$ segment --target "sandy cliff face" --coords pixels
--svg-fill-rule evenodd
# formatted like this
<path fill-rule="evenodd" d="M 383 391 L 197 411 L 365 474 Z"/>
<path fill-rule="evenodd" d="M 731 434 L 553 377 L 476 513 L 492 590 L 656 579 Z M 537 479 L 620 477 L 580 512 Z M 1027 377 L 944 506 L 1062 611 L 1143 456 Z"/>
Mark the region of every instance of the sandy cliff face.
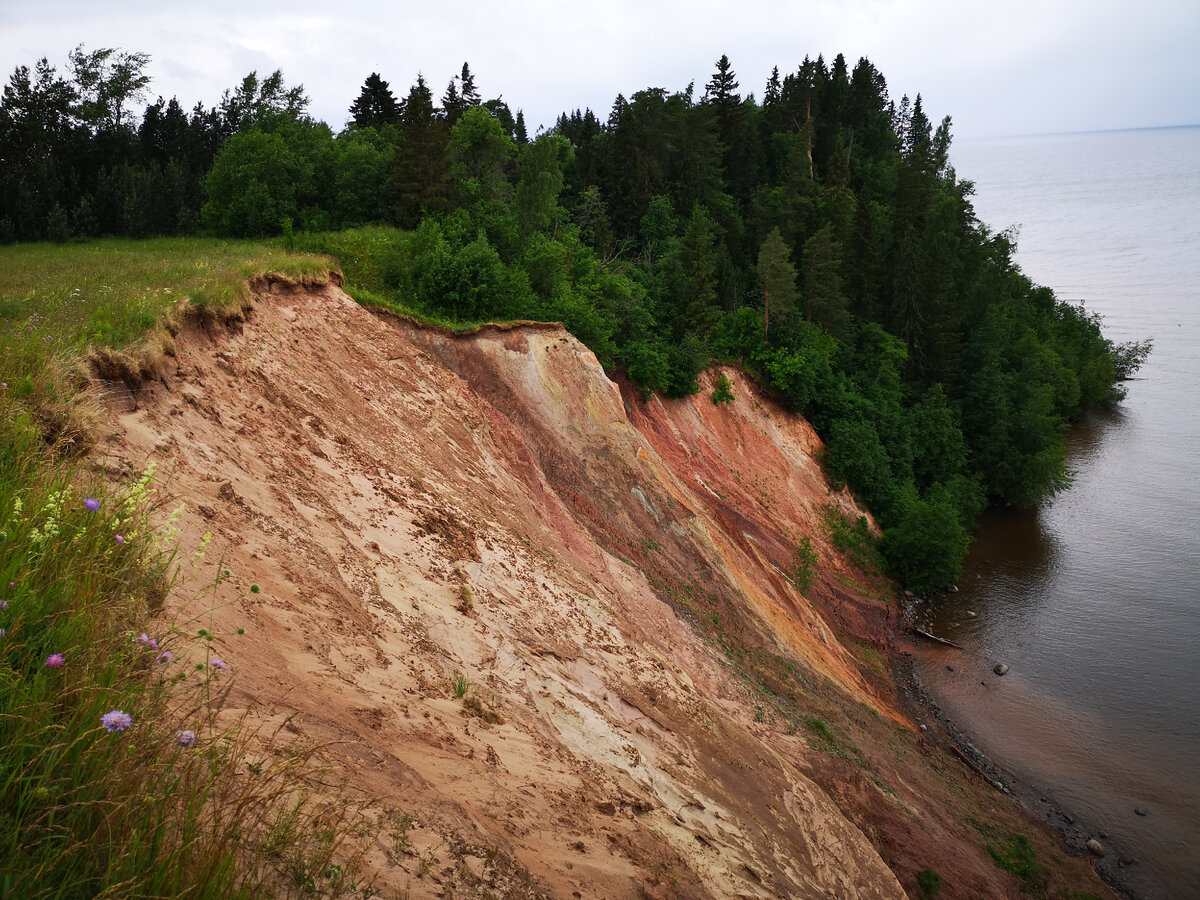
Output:
<path fill-rule="evenodd" d="M 492 327 L 461 338 L 369 313 L 332 286 L 320 293 L 264 290 L 247 321 L 233 330 L 192 328 L 180 336 L 175 364 L 119 415 L 109 465 L 156 460 L 184 511 L 184 554 L 211 531 L 207 560 L 168 602 L 167 612 L 185 607 L 218 560 L 233 576 L 215 592 L 219 652 L 236 675 L 235 706 L 256 699 L 259 717 L 289 716 L 305 741 L 339 741 L 323 753 L 383 809 L 416 817 L 402 842 L 385 828 L 371 854 L 381 888 L 413 896 L 700 897 L 903 897 L 925 866 L 958 876 L 943 896 L 1004 896 L 1013 885 L 979 850 L 946 792 L 970 780 L 951 762 L 923 759 L 914 729 L 900 716 L 881 660 L 890 617 L 887 601 L 867 598 L 816 526 L 826 503 L 858 515 L 850 496 L 831 492 L 815 459 L 818 437 L 729 370 L 735 401 L 718 408 L 705 391 L 684 401 L 648 401 L 609 380 L 589 351 L 557 326 Z M 805 597 L 786 574 L 797 541 L 805 535 L 819 550 L 821 578 Z"/>

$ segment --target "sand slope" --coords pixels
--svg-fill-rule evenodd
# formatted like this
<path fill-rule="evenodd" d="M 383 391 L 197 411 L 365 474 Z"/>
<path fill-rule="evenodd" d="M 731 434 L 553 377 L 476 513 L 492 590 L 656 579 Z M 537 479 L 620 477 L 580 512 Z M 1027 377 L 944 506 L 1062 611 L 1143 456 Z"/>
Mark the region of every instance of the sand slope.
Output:
<path fill-rule="evenodd" d="M 236 675 L 235 706 L 257 699 L 260 717 L 292 718 L 304 741 L 339 741 L 322 754 L 383 809 L 416 818 L 400 842 L 386 827 L 370 856 L 385 895 L 611 897 L 901 897 L 926 865 L 958 876 L 940 896 L 1006 896 L 1015 882 L 992 866 L 944 786 L 971 781 L 952 761 L 916 762 L 920 737 L 898 712 L 888 677 L 863 662 L 884 649 L 893 615 L 886 600 L 865 597 L 817 527 L 825 503 L 859 515 L 848 494 L 831 492 L 814 457 L 820 442 L 805 421 L 784 412 L 729 369 L 735 401 L 718 408 L 705 391 L 682 401 L 649 400 L 607 378 L 591 352 L 558 326 L 493 327 L 461 338 L 365 311 L 337 289 L 293 291 L 264 285 L 247 320 L 234 328 L 188 326 L 162 379 L 137 390 L 135 409 L 117 410 L 108 463 L 113 470 L 155 459 L 173 497 L 183 503 L 184 555 L 211 531 L 206 560 L 168 602 L 166 616 L 190 604 L 219 560 L 233 576 L 216 591 L 218 650 Z M 808 535 L 821 553 L 821 579 L 805 598 L 785 575 L 798 538 Z M 824 745 L 804 718 L 820 711 L 841 741 Z"/>

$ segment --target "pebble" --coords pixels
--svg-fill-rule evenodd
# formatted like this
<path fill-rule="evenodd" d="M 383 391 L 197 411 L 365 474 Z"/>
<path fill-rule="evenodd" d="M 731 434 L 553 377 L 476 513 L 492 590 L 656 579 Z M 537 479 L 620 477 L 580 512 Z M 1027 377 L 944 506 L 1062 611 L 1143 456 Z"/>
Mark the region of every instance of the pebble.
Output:
<path fill-rule="evenodd" d="M 1086 846 L 1089 852 L 1098 857 L 1105 857 L 1105 850 L 1102 844 L 1094 838 L 1087 841 Z"/>
<path fill-rule="evenodd" d="M 997 676 L 1002 676 L 1006 674 L 1009 670 L 1008 666 L 1001 663 L 996 665 L 993 670 Z"/>
<path fill-rule="evenodd" d="M 953 666 L 947 665 L 945 667 L 946 671 L 953 672 L 955 671 Z"/>
<path fill-rule="evenodd" d="M 1109 836 L 1106 831 L 1099 831 L 1098 836 L 1102 839 L 1107 840 Z"/>
<path fill-rule="evenodd" d="M 1148 816 L 1148 812 L 1142 808 L 1136 807 L 1134 809 L 1135 814 L 1139 816 Z"/>

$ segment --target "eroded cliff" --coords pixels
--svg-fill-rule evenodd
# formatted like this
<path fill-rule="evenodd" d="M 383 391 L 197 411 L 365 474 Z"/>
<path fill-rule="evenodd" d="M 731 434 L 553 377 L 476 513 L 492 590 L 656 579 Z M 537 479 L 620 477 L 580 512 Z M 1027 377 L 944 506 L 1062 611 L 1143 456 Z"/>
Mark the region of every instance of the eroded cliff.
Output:
<path fill-rule="evenodd" d="M 783 411 L 730 368 L 733 403 L 716 406 L 706 390 L 682 401 L 648 400 L 609 379 L 588 349 L 556 326 L 490 327 L 462 337 L 367 312 L 334 286 L 319 292 L 264 287 L 248 320 L 234 328 L 188 326 L 163 377 L 118 404 L 108 463 L 113 471 L 156 460 L 171 495 L 187 505 L 180 519 L 185 554 L 211 532 L 207 558 L 167 601 L 163 618 L 214 600 L 218 650 L 236 675 L 230 707 L 290 724 L 306 742 L 331 742 L 321 757 L 345 772 L 351 789 L 373 798 L 379 825 L 369 857 L 385 896 L 904 897 L 925 867 L 941 872 L 944 897 L 1007 896 L 1016 886 L 985 854 L 972 819 L 1019 823 L 1019 811 L 956 762 L 935 753 L 899 711 L 886 660 L 894 610 L 884 588 L 857 572 L 830 547 L 819 524 L 830 509 L 860 516 L 849 494 L 831 491 L 815 458 L 820 441 L 805 421 Z M 806 536 L 816 548 L 818 579 L 803 593 L 788 574 L 797 542 Z M 232 573 L 211 595 L 203 591 L 206 564 Z"/>

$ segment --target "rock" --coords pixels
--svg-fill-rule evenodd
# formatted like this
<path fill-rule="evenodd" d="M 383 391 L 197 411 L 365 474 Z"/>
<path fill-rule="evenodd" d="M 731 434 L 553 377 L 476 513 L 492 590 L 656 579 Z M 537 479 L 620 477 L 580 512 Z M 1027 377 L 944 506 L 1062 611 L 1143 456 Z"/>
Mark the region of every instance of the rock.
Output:
<path fill-rule="evenodd" d="M 1009 666 L 999 663 L 993 668 L 994 673 L 998 676 L 1002 676 L 1006 674 L 1009 670 Z"/>
<path fill-rule="evenodd" d="M 1123 856 L 1118 859 L 1119 866 L 1123 868 L 1127 866 L 1131 865 L 1137 862 L 1136 858 L 1125 856 Z"/>
<path fill-rule="evenodd" d="M 947 665 L 945 667 L 946 671 L 953 672 L 955 671 L 953 666 Z"/>
<path fill-rule="evenodd" d="M 977 617 L 977 613 L 973 611 L 967 611 L 966 614 L 971 617 Z"/>
<path fill-rule="evenodd" d="M 1097 857 L 1104 857 L 1106 852 L 1102 844 L 1094 838 L 1088 840 L 1086 844 L 1087 850 Z"/>
<path fill-rule="evenodd" d="M 1098 837 L 1104 840 L 1107 840 L 1109 836 L 1107 832 L 1102 830 L 1098 832 Z"/>
<path fill-rule="evenodd" d="M 958 593 L 959 591 L 958 587 L 952 584 L 946 589 L 950 593 Z"/>
<path fill-rule="evenodd" d="M 1144 816 L 1142 817 L 1148 816 L 1148 811 L 1138 807 L 1135 807 L 1134 810 L 1135 814 L 1139 816 Z"/>

